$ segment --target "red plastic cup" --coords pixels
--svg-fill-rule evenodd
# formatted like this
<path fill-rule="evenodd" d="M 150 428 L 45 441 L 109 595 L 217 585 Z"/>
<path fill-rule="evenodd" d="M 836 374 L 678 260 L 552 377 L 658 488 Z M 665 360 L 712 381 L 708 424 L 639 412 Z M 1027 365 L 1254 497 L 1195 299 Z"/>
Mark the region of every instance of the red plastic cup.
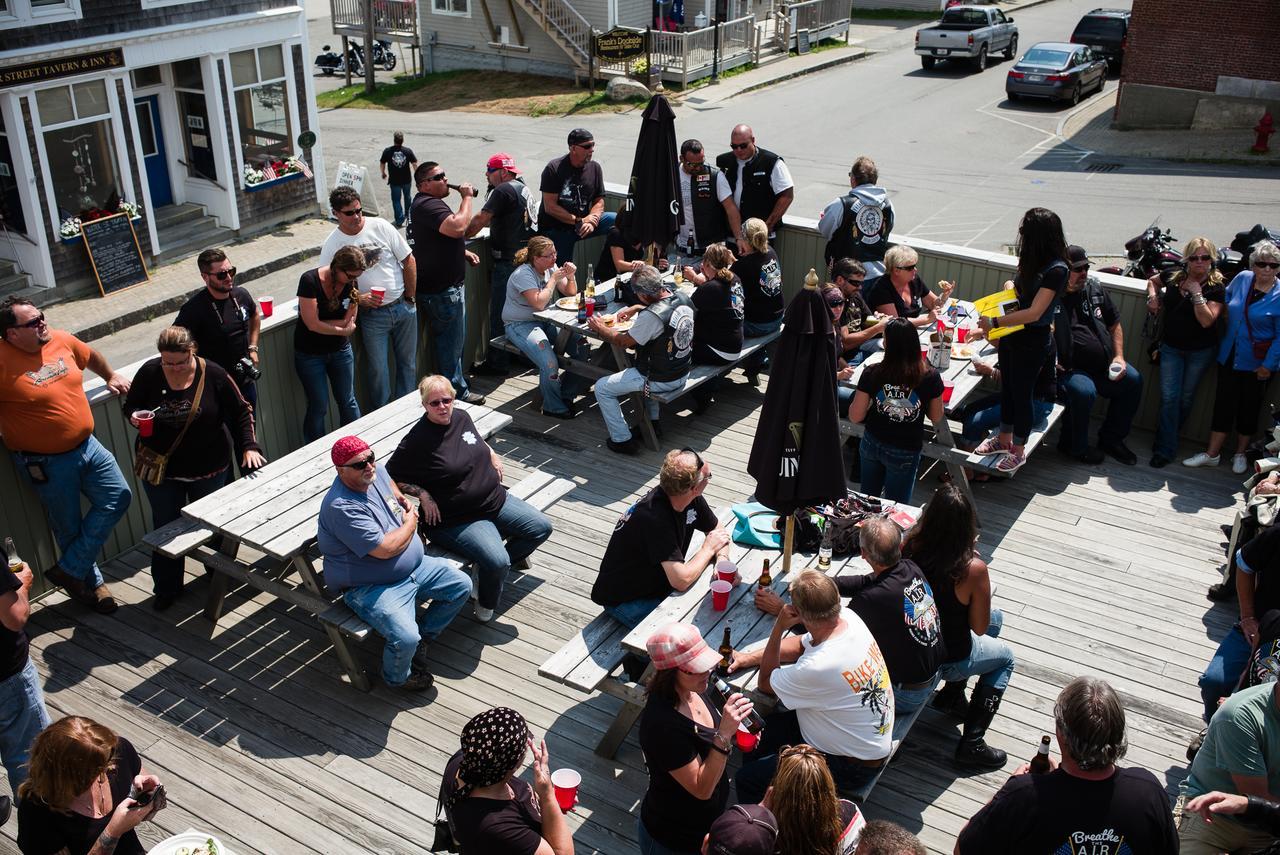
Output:
<path fill-rule="evenodd" d="M 381 304 L 385 297 L 385 288 L 381 287 L 372 287 L 370 290 L 370 295 L 377 299 L 378 303 Z"/>
<path fill-rule="evenodd" d="M 137 420 L 138 424 L 139 433 L 141 437 L 149 437 L 153 434 L 154 420 L 154 411 L 150 410 L 140 410 L 133 413 L 133 418 Z"/>
<path fill-rule="evenodd" d="M 710 587 L 712 594 L 712 603 L 714 611 L 723 611 L 727 608 L 729 596 L 732 589 L 732 583 L 718 579 L 710 583 Z"/>
<path fill-rule="evenodd" d="M 581 781 L 581 774 L 574 770 L 566 768 L 553 771 L 551 778 L 553 784 L 554 794 L 557 802 L 562 811 L 567 812 L 573 809 L 576 804 L 577 794 Z"/>
<path fill-rule="evenodd" d="M 921 347 L 921 353 L 922 361 L 928 362 L 929 349 L 926 347 Z"/>
<path fill-rule="evenodd" d="M 744 752 L 750 752 L 754 750 L 759 741 L 760 737 L 758 733 L 752 733 L 747 729 L 745 724 L 740 724 L 736 736 L 736 741 L 740 750 Z"/>
<path fill-rule="evenodd" d="M 263 317 L 271 317 L 273 313 L 273 296 L 262 296 L 260 299 L 261 312 Z"/>
<path fill-rule="evenodd" d="M 949 403 L 954 392 L 954 384 L 944 382 L 942 397 L 944 404 Z"/>
<path fill-rule="evenodd" d="M 716 564 L 717 579 L 728 582 L 732 585 L 736 578 L 738 571 L 737 565 L 728 560 L 723 560 Z"/>
<path fill-rule="evenodd" d="M 969 328 L 965 326 L 958 326 L 956 329 L 956 336 L 958 343 L 965 343 L 969 330 Z"/>
<path fill-rule="evenodd" d="M 946 329 L 946 323 L 941 318 L 937 322 L 937 332 L 940 334 L 944 333 Z"/>

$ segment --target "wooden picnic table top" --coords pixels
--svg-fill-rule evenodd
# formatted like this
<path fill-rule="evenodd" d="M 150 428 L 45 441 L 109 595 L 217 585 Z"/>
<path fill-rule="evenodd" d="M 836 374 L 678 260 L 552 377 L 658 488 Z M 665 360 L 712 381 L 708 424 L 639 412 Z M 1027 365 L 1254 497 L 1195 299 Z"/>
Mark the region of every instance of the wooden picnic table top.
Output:
<path fill-rule="evenodd" d="M 578 323 L 576 306 L 570 310 L 557 307 L 554 300 L 547 308 L 534 313 L 534 317 L 551 323 L 560 329 L 575 332 L 598 341 L 602 340 L 599 334 L 584 323 Z M 626 275 L 597 284 L 595 292 L 597 296 L 606 296 L 608 300 L 607 312 L 612 313 L 626 306 L 614 300 L 615 287 L 620 278 L 626 281 Z M 664 280 L 674 288 L 673 280 L 670 274 L 664 274 Z M 687 293 L 693 289 L 690 282 L 680 287 Z M 575 296 L 565 299 L 577 300 Z"/>
<path fill-rule="evenodd" d="M 974 359 L 985 359 L 995 356 L 996 348 L 984 339 L 980 342 L 953 345 L 952 356 L 948 368 L 938 370 L 944 382 L 953 386 L 952 398 L 945 405 L 944 409 L 948 415 L 957 410 L 977 389 L 984 378 L 972 369 Z M 877 351 L 856 367 L 851 378 L 838 382 L 851 388 L 855 387 L 862 374 L 867 368 L 883 360 L 883 351 Z M 932 326 L 925 326 L 918 332 L 922 346 L 927 345 L 930 333 L 937 329 Z M 957 352 L 971 352 L 971 356 L 956 356 Z"/>
<path fill-rule="evenodd" d="M 316 523 L 323 497 L 335 478 L 330 451 L 338 436 L 357 435 L 369 443 L 379 461 L 388 459 L 404 435 L 423 415 L 420 396 L 416 390 L 242 478 L 184 508 L 183 515 L 283 561 L 300 553 L 316 533 Z M 482 437 L 486 439 L 512 422 L 511 417 L 491 409 L 458 401 L 454 406 L 470 415 Z"/>

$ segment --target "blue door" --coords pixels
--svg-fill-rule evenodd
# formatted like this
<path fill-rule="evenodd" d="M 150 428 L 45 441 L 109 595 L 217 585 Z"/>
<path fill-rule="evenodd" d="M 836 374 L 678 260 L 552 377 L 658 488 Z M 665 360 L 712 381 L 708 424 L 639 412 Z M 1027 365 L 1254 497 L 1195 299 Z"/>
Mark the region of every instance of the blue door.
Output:
<path fill-rule="evenodd" d="M 161 128 L 160 115 L 158 105 L 158 96 L 151 95 L 135 99 L 135 114 L 140 137 L 150 192 L 150 205 L 152 210 L 172 204 L 173 200 L 168 165 Z"/>

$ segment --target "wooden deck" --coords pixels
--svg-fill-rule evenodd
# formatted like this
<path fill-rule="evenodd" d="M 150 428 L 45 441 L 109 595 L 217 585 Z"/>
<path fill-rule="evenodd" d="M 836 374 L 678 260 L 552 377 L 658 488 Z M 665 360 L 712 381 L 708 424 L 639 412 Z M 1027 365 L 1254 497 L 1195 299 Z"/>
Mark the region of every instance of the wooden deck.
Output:
<path fill-rule="evenodd" d="M 512 484 L 534 466 L 574 480 L 578 488 L 551 509 L 557 531 L 527 572 L 509 581 L 503 611 L 492 625 L 479 625 L 465 612 L 432 649 L 437 687 L 421 699 L 379 687 L 366 695 L 341 683 L 324 634 L 313 621 L 248 590 L 233 591 L 217 630 L 200 615 L 206 581 L 192 578 L 188 595 L 164 615 L 151 611 L 148 554 L 136 549 L 105 568 L 123 608 L 113 617 L 94 615 L 54 594 L 34 611 L 29 628 L 52 715 L 88 714 L 129 737 L 167 786 L 171 807 L 140 830 L 148 843 L 191 827 L 214 831 L 239 853 L 426 853 L 442 769 L 469 717 L 495 704 L 515 705 L 548 740 L 553 767 L 572 766 L 585 774 L 580 806 L 571 817 L 578 852 L 634 853 L 636 810 L 647 780 L 634 733 L 611 762 L 591 752 L 615 712 L 617 700 L 589 697 L 537 677 L 537 666 L 598 611 L 588 594 L 616 516 L 656 480 L 658 453 L 626 459 L 603 449 L 604 427 L 594 409 L 571 423 L 541 417 L 533 401 L 536 376 L 527 373 L 498 387 L 483 379 L 476 386 L 516 422 L 494 439 Z M 1122 693 L 1128 710 L 1129 764 L 1143 766 L 1165 780 L 1172 794 L 1185 771 L 1184 746 L 1199 726 L 1196 676 L 1231 621 L 1234 606 L 1210 608 L 1203 594 L 1222 559 L 1220 524 L 1229 521 L 1240 483 L 1228 472 L 1146 467 L 1150 437 L 1136 436 L 1140 465 L 1073 466 L 1047 447 L 1011 482 L 974 485 L 984 525 L 980 543 L 991 562 L 1007 638 L 1018 653 L 1017 670 L 988 740 L 1010 753 L 1010 768 L 1031 756 L 1042 733 L 1052 733 L 1052 701 L 1067 679 L 1087 672 L 1107 679 Z M 959 726 L 927 709 L 865 810 L 870 818 L 890 818 L 917 832 L 933 852 L 950 853 L 958 830 L 1004 781 L 1005 773 L 965 775 L 949 763 Z M 745 469 L 763 389 L 751 389 L 736 372 L 705 418 L 665 411 L 666 447 L 694 446 L 715 468 L 707 498 L 717 507 L 743 499 L 754 486 Z M 15 852 L 16 820 L 0 830 L 0 852 Z M 375 668 L 380 645 L 375 642 L 362 652 Z M 914 498 L 927 500 L 932 475 Z"/>

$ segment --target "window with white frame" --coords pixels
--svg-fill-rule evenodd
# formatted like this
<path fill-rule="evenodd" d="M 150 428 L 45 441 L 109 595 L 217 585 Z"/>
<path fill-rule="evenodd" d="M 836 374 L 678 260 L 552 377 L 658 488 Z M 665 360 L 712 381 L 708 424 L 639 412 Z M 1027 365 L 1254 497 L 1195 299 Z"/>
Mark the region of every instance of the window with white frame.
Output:
<path fill-rule="evenodd" d="M 53 188 L 53 201 L 59 221 L 72 217 L 88 219 L 114 212 L 122 193 L 122 179 L 116 155 L 109 100 L 110 82 L 100 78 L 70 85 L 37 90 L 35 97 L 41 128 L 47 166 Z"/>
<path fill-rule="evenodd" d="M 282 45 L 274 45 L 230 53 L 230 66 L 242 154 L 245 164 L 257 167 L 264 162 L 283 160 L 293 154 L 292 133 L 289 104 L 291 87 L 287 85 Z"/>
<path fill-rule="evenodd" d="M 432 10 L 434 14 L 471 17 L 470 0 L 432 0 Z"/>
<path fill-rule="evenodd" d="M 0 28 L 13 28 L 40 25 L 81 18 L 80 0 L 0 0 Z"/>

